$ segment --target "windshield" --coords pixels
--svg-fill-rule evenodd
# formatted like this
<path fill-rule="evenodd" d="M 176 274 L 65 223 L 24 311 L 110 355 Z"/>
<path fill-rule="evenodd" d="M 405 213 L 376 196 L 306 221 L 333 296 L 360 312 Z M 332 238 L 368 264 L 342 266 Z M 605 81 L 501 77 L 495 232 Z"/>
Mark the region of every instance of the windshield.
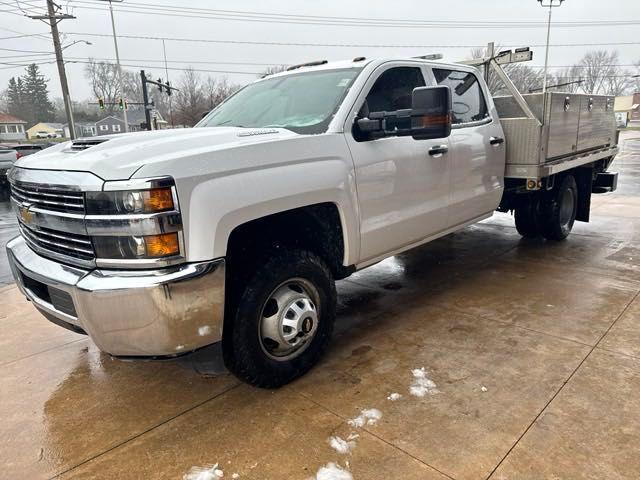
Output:
<path fill-rule="evenodd" d="M 248 85 L 220 105 L 195 126 L 200 127 L 231 126 L 253 128 L 280 127 L 304 134 L 316 134 L 325 132 L 337 109 L 361 69 L 357 68 L 308 72 L 267 79 Z"/>

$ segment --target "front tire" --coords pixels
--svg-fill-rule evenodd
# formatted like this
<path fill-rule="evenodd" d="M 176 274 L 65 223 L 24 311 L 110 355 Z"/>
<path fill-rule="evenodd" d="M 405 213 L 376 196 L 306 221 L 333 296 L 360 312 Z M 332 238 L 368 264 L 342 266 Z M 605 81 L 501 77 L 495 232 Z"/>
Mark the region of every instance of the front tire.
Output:
<path fill-rule="evenodd" d="M 225 364 L 230 371 L 245 382 L 258 387 L 275 388 L 287 384 L 312 368 L 326 350 L 332 333 L 335 316 L 336 300 L 335 284 L 330 271 L 323 261 L 312 252 L 304 250 L 284 250 L 272 254 L 249 275 L 239 275 L 244 281 L 231 282 L 233 303 L 227 311 L 230 317 L 226 323 L 223 338 L 223 353 Z"/>
<path fill-rule="evenodd" d="M 566 239 L 570 233 L 574 224 L 577 212 L 578 200 L 578 190 L 575 178 L 571 175 L 566 175 L 561 181 L 557 188 L 552 191 L 550 197 L 546 199 L 542 211 L 543 215 L 541 233 L 547 240 L 560 241 Z"/>

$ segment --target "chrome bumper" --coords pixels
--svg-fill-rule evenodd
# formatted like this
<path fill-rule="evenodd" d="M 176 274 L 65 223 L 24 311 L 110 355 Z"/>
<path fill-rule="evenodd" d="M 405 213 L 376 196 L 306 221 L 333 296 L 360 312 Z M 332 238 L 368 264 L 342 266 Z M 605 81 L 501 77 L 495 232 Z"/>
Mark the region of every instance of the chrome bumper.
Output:
<path fill-rule="evenodd" d="M 22 237 L 18 237 L 7 243 L 7 252 L 12 272 L 21 291 L 46 317 L 73 330 L 86 332 L 101 350 L 116 356 L 169 356 L 184 353 L 221 340 L 223 323 L 225 267 L 224 259 L 205 262 L 185 264 L 160 270 L 87 270 L 58 263 L 40 256 L 30 249 Z"/>

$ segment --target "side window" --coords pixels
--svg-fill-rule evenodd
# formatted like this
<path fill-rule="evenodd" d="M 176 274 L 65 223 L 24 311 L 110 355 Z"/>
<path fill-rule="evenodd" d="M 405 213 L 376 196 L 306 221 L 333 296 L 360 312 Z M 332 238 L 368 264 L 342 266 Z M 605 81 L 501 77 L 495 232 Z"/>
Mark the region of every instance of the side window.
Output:
<path fill-rule="evenodd" d="M 392 111 L 411 108 L 412 94 L 414 88 L 425 86 L 425 81 L 421 69 L 417 67 L 395 67 L 387 70 L 380 75 L 371 88 L 363 104 L 358 113 L 358 118 L 367 118 L 370 112 L 388 111 Z M 368 135 L 360 131 L 356 124 L 353 131 L 354 137 L 357 141 L 362 141 L 369 140 Z"/>
<path fill-rule="evenodd" d="M 477 77 L 471 73 L 446 69 L 435 69 L 434 67 L 433 72 L 438 85 L 445 85 L 450 87 L 452 96 L 453 124 L 460 124 L 484 120 L 489 116 L 487 106 L 480 86 Z"/>
<path fill-rule="evenodd" d="M 382 111 L 392 111 L 403 109 L 411 108 L 411 101 L 413 88 L 425 86 L 425 82 L 421 69 L 416 67 L 396 67 L 388 70 L 381 74 L 371 88 L 360 111 L 362 113 Z"/>

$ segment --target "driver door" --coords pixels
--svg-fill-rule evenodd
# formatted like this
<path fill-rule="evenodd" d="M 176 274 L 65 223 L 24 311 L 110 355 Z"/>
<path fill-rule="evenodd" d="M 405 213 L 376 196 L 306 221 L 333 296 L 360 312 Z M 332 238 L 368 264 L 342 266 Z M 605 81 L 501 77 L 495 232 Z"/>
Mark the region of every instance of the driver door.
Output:
<path fill-rule="evenodd" d="M 372 140 L 360 131 L 354 121 L 350 131 L 344 132 L 353 157 L 360 212 L 360 228 L 361 234 L 360 263 L 365 263 L 415 243 L 440 232 L 448 227 L 448 213 L 450 190 L 450 169 L 448 155 L 449 142 L 447 138 L 428 140 L 415 140 L 411 137 L 390 137 Z M 411 107 L 411 97 L 414 88 L 425 86 L 424 69 L 416 63 L 382 65 L 370 78 L 357 101 L 351 119 L 363 118 L 373 111 L 392 111 Z"/>

